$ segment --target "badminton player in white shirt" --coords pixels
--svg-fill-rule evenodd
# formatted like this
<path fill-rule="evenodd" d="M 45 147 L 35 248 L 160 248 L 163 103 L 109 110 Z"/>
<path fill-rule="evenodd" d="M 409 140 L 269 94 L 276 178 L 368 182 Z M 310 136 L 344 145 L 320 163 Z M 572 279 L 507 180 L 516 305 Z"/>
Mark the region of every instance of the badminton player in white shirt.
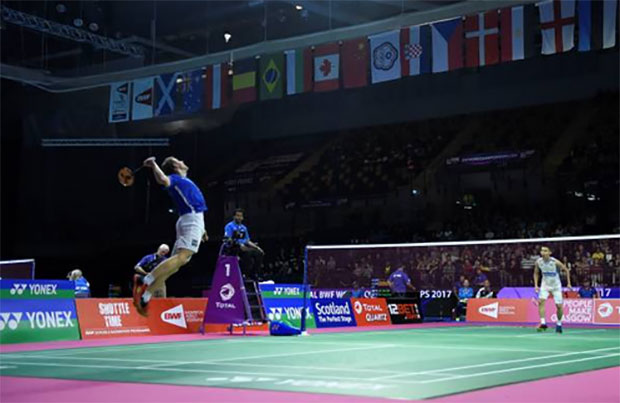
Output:
<path fill-rule="evenodd" d="M 562 333 L 563 301 L 562 290 L 562 286 L 558 267 L 566 273 L 568 287 L 571 288 L 570 270 L 560 261 L 552 257 L 550 248 L 546 246 L 542 246 L 540 251 L 541 257 L 536 260 L 534 267 L 534 281 L 535 289 L 539 296 L 539 304 L 540 324 L 537 328 L 537 332 L 545 331 L 547 328 L 545 317 L 545 307 L 546 301 L 550 294 L 553 296 L 557 311 L 556 333 Z M 542 275 L 541 285 L 539 289 L 539 273 Z"/>

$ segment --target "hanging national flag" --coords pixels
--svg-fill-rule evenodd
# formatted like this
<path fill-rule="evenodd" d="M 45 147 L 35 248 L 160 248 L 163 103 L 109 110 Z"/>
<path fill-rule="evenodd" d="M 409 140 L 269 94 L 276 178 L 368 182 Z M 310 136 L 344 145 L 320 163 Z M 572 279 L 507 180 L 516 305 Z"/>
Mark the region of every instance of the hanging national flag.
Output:
<path fill-rule="evenodd" d="M 283 53 L 278 53 L 274 54 L 261 56 L 259 63 L 259 73 L 260 95 L 260 99 L 274 99 L 281 98 L 283 93 L 283 83 L 284 75 L 283 71 L 284 67 L 284 57 Z"/>
<path fill-rule="evenodd" d="M 132 114 L 132 120 L 139 120 L 153 118 L 153 102 L 154 98 L 153 77 L 149 78 L 139 79 L 133 81 L 133 91 Z"/>
<path fill-rule="evenodd" d="M 531 57 L 535 52 L 534 48 L 536 31 L 534 24 L 538 24 L 535 20 L 535 9 L 533 5 L 520 6 L 504 8 L 500 10 L 501 62 L 520 60 Z"/>
<path fill-rule="evenodd" d="M 588 51 L 594 49 L 604 49 L 614 47 L 616 43 L 616 28 L 617 6 L 618 0 L 578 0 L 577 4 L 579 41 L 578 46 L 578 51 Z"/>
<path fill-rule="evenodd" d="M 190 72 L 180 73 L 177 79 L 177 99 L 176 103 L 178 106 L 182 105 L 185 112 L 192 113 L 196 112 L 202 109 L 204 89 L 203 78 L 204 70 L 195 70 Z"/>
<path fill-rule="evenodd" d="M 368 84 L 367 76 L 368 56 L 368 46 L 367 37 L 345 41 L 343 42 L 342 49 L 343 79 L 343 88 L 355 88 L 365 86 Z"/>
<path fill-rule="evenodd" d="M 233 102 L 237 104 L 248 102 L 252 102 L 256 100 L 257 91 L 256 90 L 256 58 L 250 58 L 242 60 L 235 61 L 233 67 L 233 77 L 232 81 L 233 89 Z"/>
<path fill-rule="evenodd" d="M 131 93 L 131 87 L 129 82 L 118 82 L 110 85 L 109 115 L 109 123 L 124 122 L 129 120 Z"/>
<path fill-rule="evenodd" d="M 340 65 L 339 46 L 337 43 L 317 46 L 314 51 L 314 91 L 329 91 L 339 89 L 339 69 Z"/>
<path fill-rule="evenodd" d="M 292 95 L 310 91 L 312 87 L 312 76 L 313 72 L 312 65 L 312 57 L 310 48 L 302 48 L 298 49 L 290 50 L 285 51 L 286 61 L 286 79 L 287 95 Z"/>
<path fill-rule="evenodd" d="M 205 71 L 207 77 L 203 79 L 205 86 L 204 92 L 205 96 L 205 100 L 204 104 L 206 109 L 219 109 L 228 106 L 230 83 L 230 77 L 228 73 L 228 64 L 224 63 L 210 66 L 208 66 Z"/>
<path fill-rule="evenodd" d="M 175 101 L 176 81 L 179 73 L 169 73 L 155 77 L 155 99 L 154 116 L 162 116 L 171 114 L 175 111 L 176 105 Z"/>
<path fill-rule="evenodd" d="M 542 37 L 542 54 L 546 55 L 564 52 L 571 50 L 574 46 L 575 10 L 575 0 L 550 0 L 538 4 L 539 8 Z"/>
<path fill-rule="evenodd" d="M 499 21 L 497 9 L 471 16 L 466 17 L 464 26 L 466 47 L 466 67 L 475 67 L 495 64 L 499 62 Z"/>
<path fill-rule="evenodd" d="M 432 24 L 432 48 L 433 46 L 432 71 L 435 73 L 458 69 L 463 67 L 463 54 L 462 50 L 463 40 L 463 25 L 460 17 L 454 19 Z"/>
<path fill-rule="evenodd" d="M 424 25 L 420 26 L 413 26 L 401 29 L 400 37 L 401 39 L 401 68 L 402 76 L 410 76 L 428 73 L 431 71 L 431 34 L 429 25 Z"/>
<path fill-rule="evenodd" d="M 372 84 L 401 78 L 400 32 L 397 30 L 387 32 L 375 35 L 369 37 L 370 41 L 371 57 L 371 72 Z"/>

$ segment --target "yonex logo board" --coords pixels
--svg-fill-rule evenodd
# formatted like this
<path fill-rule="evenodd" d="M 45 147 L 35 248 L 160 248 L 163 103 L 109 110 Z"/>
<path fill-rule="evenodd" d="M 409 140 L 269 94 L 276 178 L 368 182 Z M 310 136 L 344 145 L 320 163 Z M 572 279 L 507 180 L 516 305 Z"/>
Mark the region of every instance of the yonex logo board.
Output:
<path fill-rule="evenodd" d="M 67 298 L 71 299 L 75 297 L 75 286 L 73 281 L 49 280 L 0 280 L 0 299 L 52 299 Z"/>
<path fill-rule="evenodd" d="M 9 343 L 58 340 L 79 340 L 79 330 L 74 301 L 70 299 L 22 300 L 18 299 L 1 299 L 0 304 L 0 343 Z"/>
<path fill-rule="evenodd" d="M 283 322 L 293 327 L 300 328 L 303 306 L 303 286 L 299 284 L 258 284 L 267 316 L 270 321 L 276 321 Z M 308 287 L 306 305 L 306 328 L 316 328 L 310 296 L 310 287 Z"/>

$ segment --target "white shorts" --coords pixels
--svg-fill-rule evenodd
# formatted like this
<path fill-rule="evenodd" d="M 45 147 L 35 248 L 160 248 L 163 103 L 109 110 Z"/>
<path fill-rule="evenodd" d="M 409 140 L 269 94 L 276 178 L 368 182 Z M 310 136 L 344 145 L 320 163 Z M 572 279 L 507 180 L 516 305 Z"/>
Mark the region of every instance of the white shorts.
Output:
<path fill-rule="evenodd" d="M 563 299 L 562 288 L 561 284 L 555 285 L 549 285 L 542 283 L 539 294 L 539 299 L 544 300 L 548 299 L 550 293 L 553 297 L 555 304 L 563 304 Z"/>
<path fill-rule="evenodd" d="M 173 248 L 172 255 L 176 254 L 179 249 L 186 249 L 195 253 L 198 252 L 202 237 L 205 232 L 203 212 L 199 213 L 188 213 L 179 217 L 176 223 L 176 241 Z"/>

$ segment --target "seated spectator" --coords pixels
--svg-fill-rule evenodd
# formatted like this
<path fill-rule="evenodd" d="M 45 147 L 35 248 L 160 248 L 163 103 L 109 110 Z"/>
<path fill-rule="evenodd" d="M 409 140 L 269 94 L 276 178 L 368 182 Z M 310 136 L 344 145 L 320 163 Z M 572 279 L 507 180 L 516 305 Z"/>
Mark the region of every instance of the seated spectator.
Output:
<path fill-rule="evenodd" d="M 82 270 L 76 269 L 68 273 L 67 277 L 70 281 L 74 281 L 75 289 L 75 298 L 86 298 L 90 297 L 90 285 L 88 281 L 83 277 Z"/>
<path fill-rule="evenodd" d="M 487 277 L 482 271 L 482 269 L 477 269 L 476 272 L 476 276 L 474 279 L 474 285 L 478 287 L 480 287 L 484 286 L 485 281 L 487 281 Z"/>
<path fill-rule="evenodd" d="M 489 279 L 486 279 L 483 284 L 483 287 L 480 288 L 476 294 L 475 298 L 494 298 L 496 293 L 492 290 Z"/>
<path fill-rule="evenodd" d="M 357 281 L 353 281 L 352 288 L 352 295 L 350 295 L 354 298 L 364 298 L 365 289 L 362 287 L 360 287 L 358 282 Z"/>
<path fill-rule="evenodd" d="M 460 320 L 460 318 L 463 314 L 466 309 L 468 300 L 474 296 L 473 290 L 470 286 L 469 282 L 466 278 L 461 286 L 458 291 L 458 302 L 454 312 L 455 314 L 456 320 Z"/>
<path fill-rule="evenodd" d="M 589 279 L 584 279 L 583 284 L 584 285 L 580 288 L 578 293 L 580 298 L 600 298 L 598 292 L 595 288 L 591 287 L 591 284 Z"/>

